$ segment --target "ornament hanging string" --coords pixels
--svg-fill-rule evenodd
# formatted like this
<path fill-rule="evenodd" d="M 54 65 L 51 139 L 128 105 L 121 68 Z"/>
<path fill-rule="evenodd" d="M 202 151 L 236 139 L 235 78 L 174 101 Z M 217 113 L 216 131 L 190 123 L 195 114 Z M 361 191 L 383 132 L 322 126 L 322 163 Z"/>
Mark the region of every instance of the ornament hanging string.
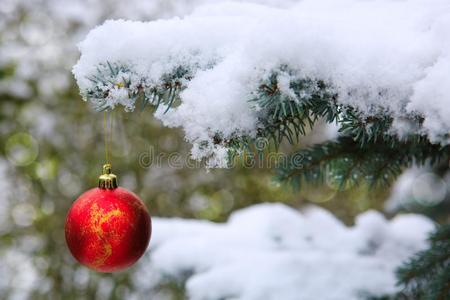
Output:
<path fill-rule="evenodd" d="M 103 170 L 102 174 L 99 178 L 99 188 L 104 189 L 114 189 L 118 187 L 117 181 L 117 177 L 111 172 L 112 168 L 110 161 L 111 151 L 113 124 L 113 111 L 109 112 L 105 110 L 104 112 L 103 125 L 104 135 L 105 157 L 105 163 L 103 166 Z"/>
<path fill-rule="evenodd" d="M 112 142 L 113 120 L 113 113 L 111 112 L 109 113 L 106 109 L 104 112 L 103 128 L 104 132 L 105 156 L 105 162 L 106 164 L 110 164 L 111 146 Z"/>

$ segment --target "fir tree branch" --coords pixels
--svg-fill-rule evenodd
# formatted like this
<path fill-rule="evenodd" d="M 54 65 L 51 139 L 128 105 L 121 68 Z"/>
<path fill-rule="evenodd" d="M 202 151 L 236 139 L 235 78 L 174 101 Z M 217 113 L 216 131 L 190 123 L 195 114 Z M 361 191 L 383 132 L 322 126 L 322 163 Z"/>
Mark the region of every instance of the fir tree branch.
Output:
<path fill-rule="evenodd" d="M 162 104 L 166 105 L 166 112 L 179 101 L 179 94 L 184 88 L 184 83 L 190 79 L 189 70 L 181 66 L 177 67 L 170 73 L 163 75 L 159 82 L 153 82 L 144 78 L 140 78 L 136 77 L 131 68 L 124 64 L 106 62 L 97 66 L 97 73 L 87 79 L 92 82 L 92 87 L 82 92 L 83 98 L 91 103 L 98 112 L 115 106 L 116 102 L 121 101 L 115 98 L 121 98 L 127 103 L 121 103 L 129 110 L 133 110 L 139 101 L 143 110 L 148 105 L 152 106 L 156 109 Z M 118 92 L 125 92 L 119 97 L 114 94 Z"/>
<path fill-rule="evenodd" d="M 412 134 L 400 138 L 394 134 L 392 129 L 393 117 L 387 112 L 379 112 L 372 116 L 364 114 L 353 107 L 338 103 L 332 84 L 319 79 L 309 78 L 300 78 L 287 66 L 283 65 L 273 71 L 267 79 L 263 80 L 250 101 L 258 116 L 257 132 L 255 136 L 242 136 L 237 134 L 233 137 L 225 139 L 220 131 L 215 134 L 213 143 L 229 148 L 230 158 L 246 150 L 252 149 L 259 138 L 270 139 L 276 147 L 285 140 L 293 145 L 313 127 L 318 120 L 324 120 L 329 123 L 338 123 L 341 136 L 337 142 L 329 142 L 292 154 L 296 156 L 313 157 L 311 161 L 304 160 L 301 168 L 293 164 L 278 170 L 278 178 L 293 183 L 298 187 L 302 181 L 315 182 L 323 182 L 324 174 L 340 187 L 352 186 L 364 179 L 371 186 L 390 183 L 403 169 L 414 163 L 435 165 L 443 159 L 449 159 L 449 147 L 430 143 L 426 136 L 418 134 Z M 142 103 L 142 109 L 148 105 L 158 108 L 161 103 L 165 105 L 165 113 L 180 102 L 179 94 L 184 88 L 194 72 L 193 68 L 179 66 L 172 71 L 164 75 L 156 82 L 143 78 L 139 78 L 133 73 L 132 68 L 122 64 L 108 62 L 97 67 L 97 75 L 91 77 L 92 87 L 84 92 L 84 97 L 95 105 L 97 109 L 102 110 L 115 105 L 114 98 L 117 93 L 124 97 L 125 105 L 133 109 L 137 103 Z M 417 115 L 410 115 L 406 121 L 420 128 L 423 118 Z"/>
<path fill-rule="evenodd" d="M 446 300 L 450 298 L 450 224 L 439 226 L 429 239 L 430 248 L 420 252 L 406 262 L 397 270 L 398 284 L 404 287 L 402 293 L 408 295 L 413 299 L 438 300 Z"/>
<path fill-rule="evenodd" d="M 449 158 L 450 148 L 447 146 L 443 147 L 424 142 L 420 143 L 412 142 L 398 142 L 394 144 L 387 142 L 372 142 L 361 145 L 351 137 L 341 137 L 335 142 L 329 142 L 298 151 L 292 156 L 304 158 L 300 164 L 281 167 L 277 170 L 277 180 L 292 182 L 296 188 L 304 181 L 311 183 L 321 183 L 325 177 L 311 174 L 323 174 L 340 188 L 354 185 L 363 180 L 373 187 L 379 185 L 387 185 L 399 175 L 404 168 L 409 166 L 413 163 L 424 163 L 430 161 L 436 163 Z M 293 158 L 287 161 L 298 161 Z"/>

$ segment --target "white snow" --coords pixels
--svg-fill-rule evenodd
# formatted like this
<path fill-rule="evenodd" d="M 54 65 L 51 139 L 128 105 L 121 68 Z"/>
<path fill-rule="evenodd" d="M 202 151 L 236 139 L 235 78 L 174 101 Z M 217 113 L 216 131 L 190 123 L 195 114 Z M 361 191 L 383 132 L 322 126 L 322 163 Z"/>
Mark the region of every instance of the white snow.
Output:
<path fill-rule="evenodd" d="M 209 157 L 217 153 L 212 147 L 212 137 L 218 132 L 226 139 L 236 135 L 254 135 L 258 126 L 256 111 L 248 101 L 263 79 L 283 64 L 287 64 L 294 74 L 282 74 L 281 92 L 292 95 L 286 83 L 293 78 L 312 78 L 325 80 L 339 95 L 338 101 L 356 106 L 368 115 L 387 111 L 400 121 L 412 113 L 421 115 L 425 119 L 423 127 L 411 129 L 428 135 L 433 142 L 448 143 L 444 135 L 450 131 L 449 107 L 450 69 L 450 2 L 446 0 L 363 1 L 357 0 L 305 0 L 279 7 L 250 3 L 221 3 L 202 6 L 186 17 L 149 22 L 109 21 L 91 31 L 80 45 L 81 57 L 73 70 L 81 91 L 93 88 L 93 83 L 86 78 L 94 75 L 99 64 L 106 62 L 124 64 L 131 68 L 132 79 L 149 85 L 160 83 L 162 75 L 171 71 L 177 66 L 184 66 L 192 71 L 192 79 L 181 95 L 182 104 L 164 115 L 164 107 L 155 113 L 167 126 L 181 126 L 184 130 L 188 141 L 194 144 L 193 157 Z M 125 103 L 128 109 L 135 103 L 123 99 L 123 93 L 119 102 L 110 95 L 109 104 Z M 405 123 L 395 121 L 399 134 L 405 134 Z"/>
<path fill-rule="evenodd" d="M 227 0 L 130 0 L 126 1 L 118 0 L 109 0 L 107 6 L 103 0 L 1 0 L 0 11 L 0 29 L 2 37 L 0 44 L 0 67 L 15 65 L 15 73 L 10 77 L 0 78 L 0 92 L 6 92 L 16 96 L 26 98 L 31 96 L 33 91 L 29 84 L 29 80 L 38 81 L 39 93 L 44 94 L 40 101 L 46 102 L 59 97 L 59 93 L 69 88 L 72 82 L 68 71 L 78 59 L 78 52 L 75 45 L 85 36 L 90 29 L 102 23 L 108 18 L 124 18 L 132 20 L 151 20 L 159 18 L 170 18 L 176 16 L 183 16 L 192 12 L 197 6 L 207 3 L 219 3 Z M 252 0 L 249 2 L 262 3 L 278 7 L 286 7 L 297 0 Z"/>
<path fill-rule="evenodd" d="M 319 299 L 323 300 L 362 299 L 368 295 L 379 295 L 396 291 L 394 269 L 414 253 L 426 246 L 425 237 L 434 226 L 430 220 L 420 215 L 399 215 L 391 220 L 386 220 L 379 212 L 369 211 L 358 216 L 354 226 L 347 227 L 326 210 L 314 206 L 301 213 L 281 204 L 260 204 L 233 213 L 227 223 L 215 223 L 193 220 L 153 218 L 153 235 L 148 254 L 150 258 L 148 263 L 143 262 L 135 275 L 141 284 L 149 273 L 155 274 L 160 273 L 160 277 L 181 280 L 187 276 L 186 289 L 190 300 L 226 299 L 257 300 L 261 299 L 306 300 Z"/>

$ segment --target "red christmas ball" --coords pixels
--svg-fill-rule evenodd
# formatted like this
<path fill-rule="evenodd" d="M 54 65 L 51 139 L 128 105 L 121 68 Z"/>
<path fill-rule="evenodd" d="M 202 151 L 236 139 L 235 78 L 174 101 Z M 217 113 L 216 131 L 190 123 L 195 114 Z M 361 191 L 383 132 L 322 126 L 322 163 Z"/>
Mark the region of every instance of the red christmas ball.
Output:
<path fill-rule="evenodd" d="M 111 272 L 123 270 L 136 262 L 144 253 L 149 243 L 151 235 L 151 220 L 148 212 L 143 202 L 133 193 L 123 188 L 94 188 L 81 195 L 73 204 L 67 215 L 65 226 L 65 235 L 67 244 L 73 256 L 83 265 L 100 272 Z"/>

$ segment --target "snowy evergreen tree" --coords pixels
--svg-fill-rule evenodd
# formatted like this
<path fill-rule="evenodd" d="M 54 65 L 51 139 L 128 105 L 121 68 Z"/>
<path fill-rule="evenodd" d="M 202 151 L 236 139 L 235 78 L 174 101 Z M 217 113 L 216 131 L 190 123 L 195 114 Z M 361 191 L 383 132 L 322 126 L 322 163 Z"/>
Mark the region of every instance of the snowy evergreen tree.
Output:
<path fill-rule="evenodd" d="M 277 166 L 277 179 L 300 189 L 307 183 L 319 184 L 326 181 L 342 189 L 360 184 L 372 187 L 389 185 L 408 167 L 426 165 L 438 172 L 447 173 L 450 156 L 449 88 L 450 44 L 438 41 L 443 31 L 448 34 L 450 10 L 446 1 L 433 1 L 433 6 L 421 1 L 353 3 L 348 7 L 325 1 L 316 3 L 309 2 L 286 11 L 254 5 L 225 4 L 203 8 L 187 18 L 145 23 L 110 21 L 92 31 L 80 46 L 82 55 L 74 70 L 83 98 L 89 101 L 99 110 L 109 110 L 121 104 L 129 111 L 150 106 L 161 121 L 169 127 L 178 126 L 184 128 L 186 140 L 193 144 L 191 154 L 196 159 L 206 159 L 210 167 L 226 167 L 234 162 L 235 157 L 264 152 L 257 144 L 262 141 L 276 148 L 284 142 L 295 144 L 320 121 L 338 127 L 338 134 L 332 139 L 292 153 L 286 163 Z M 449 299 L 449 231 L 443 226 L 431 238 L 431 248 L 408 262 L 398 270 L 399 282 L 406 291 L 397 297 L 408 299 Z M 373 10 L 384 13 L 381 21 L 380 14 L 372 14 Z M 345 24 L 338 22 L 344 14 L 346 18 Z M 326 13 L 324 3 L 333 9 Z"/>

